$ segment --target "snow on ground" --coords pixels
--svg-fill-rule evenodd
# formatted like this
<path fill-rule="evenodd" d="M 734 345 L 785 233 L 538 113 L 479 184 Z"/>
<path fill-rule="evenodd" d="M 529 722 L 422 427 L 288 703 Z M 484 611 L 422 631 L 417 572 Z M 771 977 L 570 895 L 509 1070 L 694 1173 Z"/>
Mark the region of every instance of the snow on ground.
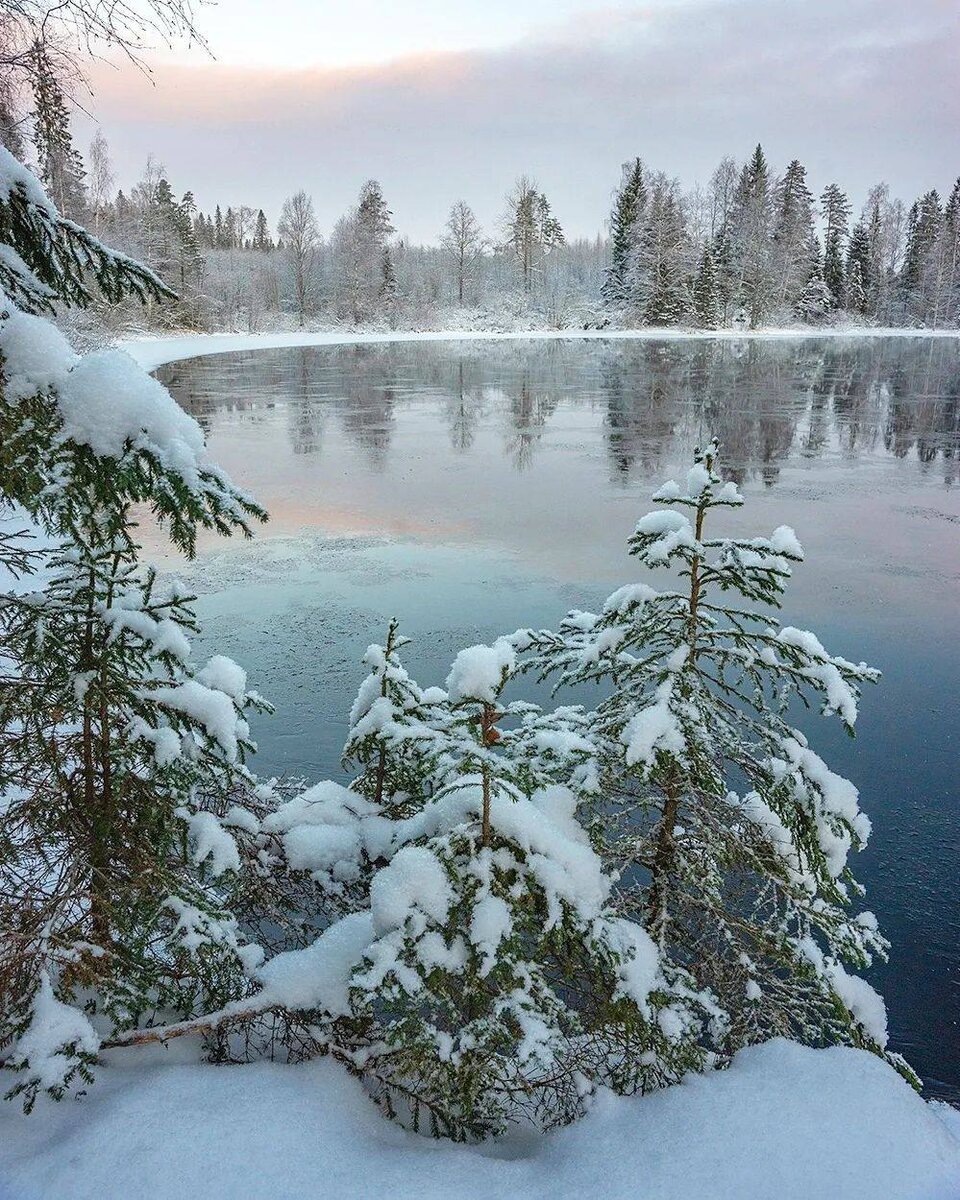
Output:
<path fill-rule="evenodd" d="M 329 1059 L 293 1066 L 265 1063 L 239 1067 L 205 1066 L 188 1061 L 189 1048 L 178 1046 L 112 1052 L 112 1061 L 86 1099 L 39 1103 L 33 1115 L 25 1118 L 13 1102 L 0 1107 L 0 1196 L 8 1200 L 297 1200 L 312 1196 L 341 1200 L 559 1200 L 597 1194 L 612 1200 L 955 1200 L 960 1192 L 960 1113 L 921 1101 L 886 1065 L 864 1052 L 838 1048 L 818 1052 L 782 1040 L 741 1052 L 729 1071 L 699 1078 L 643 1099 L 619 1099 L 604 1093 L 581 1124 L 542 1137 L 517 1135 L 482 1147 L 456 1146 L 407 1133 L 378 1115 L 353 1079 Z"/>
<path fill-rule="evenodd" d="M 644 328 L 635 330 L 582 330 L 574 329 L 500 332 L 476 331 L 417 331 L 389 332 L 309 331 L 251 334 L 189 334 L 154 337 L 131 337 L 119 344 L 150 372 L 167 363 L 207 355 L 256 349 L 293 348 L 309 346 L 333 346 L 366 343 L 374 344 L 413 341 L 483 341 L 539 339 L 602 340 L 684 340 L 717 339 L 723 340 L 846 337 L 960 337 L 960 331 L 869 327 L 823 328 L 806 327 L 793 329 L 694 331 Z"/>

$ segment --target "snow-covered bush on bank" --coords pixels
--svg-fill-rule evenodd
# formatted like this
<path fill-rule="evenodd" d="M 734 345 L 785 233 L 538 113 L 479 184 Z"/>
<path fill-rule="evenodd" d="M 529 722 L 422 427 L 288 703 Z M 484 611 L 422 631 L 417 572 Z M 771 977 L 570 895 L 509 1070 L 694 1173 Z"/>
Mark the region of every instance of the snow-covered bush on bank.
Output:
<path fill-rule="evenodd" d="M 576 817 L 577 797 L 564 781 L 582 780 L 592 751 L 579 710 L 561 709 L 556 722 L 530 704 L 502 702 L 502 693 L 516 667 L 516 652 L 507 640 L 459 653 L 444 688 L 419 689 L 402 666 L 395 622 L 384 646 L 372 646 L 365 657 L 372 669 L 354 704 L 347 753 L 364 764 L 356 792 L 327 783 L 295 797 L 264 822 L 265 831 L 279 832 L 289 869 L 310 872 L 328 894 L 350 896 L 355 905 L 311 946 L 279 955 L 258 972 L 265 988 L 246 1005 L 251 1014 L 267 1008 L 298 1012 L 317 1044 L 359 1075 L 384 1110 L 426 1130 L 459 1138 L 485 1136 L 522 1117 L 545 1127 L 571 1121 L 600 1084 L 625 1092 L 645 1091 L 675 1081 L 704 1060 L 696 1038 L 698 996 L 671 988 L 660 971 L 658 952 L 642 926 L 622 917 L 610 905 L 612 883 Z"/>

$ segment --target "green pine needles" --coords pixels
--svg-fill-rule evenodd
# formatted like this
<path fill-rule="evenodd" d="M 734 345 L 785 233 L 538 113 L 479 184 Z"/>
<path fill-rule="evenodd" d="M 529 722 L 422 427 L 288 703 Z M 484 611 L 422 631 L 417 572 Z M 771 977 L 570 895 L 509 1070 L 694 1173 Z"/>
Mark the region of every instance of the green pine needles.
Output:
<path fill-rule="evenodd" d="M 872 913 L 849 911 L 863 891 L 850 874 L 846 857 L 865 843 L 870 828 L 852 784 L 832 772 L 790 721 L 791 702 L 816 703 L 853 733 L 860 684 L 877 680 L 878 671 L 829 654 L 813 633 L 778 624 L 775 615 L 793 566 L 804 557 L 794 532 L 783 526 L 767 537 L 709 537 L 710 518 L 744 503 L 736 485 L 720 480 L 715 441 L 696 460 L 683 487 L 671 480 L 653 498 L 665 508 L 641 519 L 630 542 L 631 553 L 648 569 L 677 569 L 682 587 L 661 592 L 644 583 L 629 584 L 610 596 L 600 614 L 571 613 L 558 633 L 529 631 L 530 666 L 567 684 L 601 681 L 608 691 L 591 719 L 601 758 L 601 791 L 614 802 L 600 821 L 608 864 L 621 872 L 620 902 L 635 919 L 644 923 L 668 963 L 686 972 L 717 1001 L 718 1013 L 705 1032 L 710 1047 L 724 1059 L 745 1044 L 782 1034 L 816 1046 L 839 1041 L 884 1054 L 887 1023 L 880 998 L 843 964 L 863 968 L 887 950 Z M 899 1070 L 914 1078 L 897 1056 L 889 1055 Z"/>
<path fill-rule="evenodd" d="M 73 1081 L 86 1081 L 102 1038 L 159 1018 L 204 1012 L 247 990 L 246 975 L 263 954 L 243 933 L 230 905 L 246 879 L 259 876 L 251 842 L 256 823 L 241 802 L 253 786 L 243 758 L 252 747 L 244 711 L 266 705 L 247 689 L 244 671 L 222 656 L 195 664 L 189 644 L 196 627 L 190 595 L 157 579 L 140 561 L 132 506 L 145 505 L 179 548 L 192 555 L 199 528 L 249 533 L 249 523 L 266 515 L 205 458 L 202 432 L 163 389 L 122 352 L 110 350 L 79 357 L 40 311 L 90 301 L 94 284 L 110 300 L 125 295 L 162 298 L 167 290 L 147 270 L 112 252 L 59 215 L 28 171 L 0 150 L 0 386 L 0 640 L 0 1046 L 29 1107 L 39 1089 L 60 1096 Z"/>

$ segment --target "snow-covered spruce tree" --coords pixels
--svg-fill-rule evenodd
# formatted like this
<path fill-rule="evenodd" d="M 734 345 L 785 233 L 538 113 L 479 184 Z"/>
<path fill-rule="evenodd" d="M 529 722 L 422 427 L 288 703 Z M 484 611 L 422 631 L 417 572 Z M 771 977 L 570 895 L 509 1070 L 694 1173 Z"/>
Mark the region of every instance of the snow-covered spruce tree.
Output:
<path fill-rule="evenodd" d="M 527 631 L 517 643 L 529 647 L 531 666 L 571 684 L 603 680 L 611 692 L 596 708 L 592 729 L 601 754 L 601 793 L 608 801 L 607 861 L 623 872 L 623 910 L 646 924 L 665 962 L 682 967 L 716 998 L 726 1018 L 711 1027 L 712 1046 L 724 1056 L 746 1044 L 781 1034 L 815 1045 L 841 1041 L 883 1054 L 887 1028 L 882 1000 L 863 979 L 847 973 L 844 963 L 863 968 L 888 948 L 871 913 L 847 911 L 862 891 L 848 871 L 847 854 L 865 844 L 870 828 L 851 783 L 832 772 L 788 719 L 791 698 L 816 699 L 852 733 L 860 684 L 878 678 L 876 670 L 829 655 L 813 633 L 779 625 L 774 617 L 793 564 L 804 556 L 792 529 L 780 527 L 769 537 L 709 537 L 705 526 L 715 511 L 742 505 L 736 485 L 720 481 L 715 443 L 697 456 L 684 487 L 668 481 L 653 499 L 672 508 L 643 517 L 630 541 L 630 550 L 645 568 L 679 567 L 683 588 L 660 592 L 643 583 L 629 584 L 609 597 L 600 615 L 571 612 L 558 633 Z M 896 1055 L 887 1056 L 910 1079 L 913 1073 Z"/>
<path fill-rule="evenodd" d="M 399 634 L 399 622 L 394 618 L 389 624 L 385 645 L 370 645 L 363 659 L 371 670 L 361 685 L 349 716 L 349 733 L 343 756 L 344 765 L 358 765 L 360 772 L 351 787 L 370 800 L 387 816 L 404 816 L 431 791 L 437 770 L 435 760 L 442 749 L 430 725 L 437 720 L 436 699 L 445 697 L 435 689 L 427 695 L 409 675 L 399 658 L 399 652 L 410 640 Z"/>
<path fill-rule="evenodd" d="M 824 279 L 819 262 L 796 300 L 795 311 L 799 318 L 812 324 L 822 324 L 829 316 L 833 308 L 833 296 Z"/>
<path fill-rule="evenodd" d="M 693 289 L 693 316 L 698 327 L 709 330 L 716 329 L 720 323 L 720 303 L 715 264 L 709 244 L 703 251 Z"/>
<path fill-rule="evenodd" d="M 166 289 L 149 271 L 112 252 L 58 214 L 29 172 L 0 150 L 0 386 L 0 516 L 6 528 L 0 543 L 0 810 L 0 1042 L 6 1064 L 20 1069 L 28 1103 L 39 1088 L 59 1096 L 78 1073 L 85 1079 L 102 1034 L 137 1024 L 165 1007 L 184 1016 L 220 1003 L 239 988 L 258 951 L 245 945 L 226 901 L 255 821 L 231 801 L 236 787 L 249 781 L 241 761 L 249 745 L 243 711 L 251 701 L 241 668 L 218 657 L 199 670 L 190 657 L 189 634 L 195 627 L 189 597 L 158 585 L 155 575 L 139 563 L 131 506 L 147 506 L 181 549 L 192 554 L 199 527 L 248 532 L 247 522 L 263 512 L 205 459 L 202 431 L 155 381 L 119 350 L 78 357 L 41 313 L 57 303 L 86 304 L 96 286 L 109 299 L 166 295 Z"/>
<path fill-rule="evenodd" d="M 408 799 L 410 816 L 386 821 L 376 812 L 358 822 L 357 851 L 383 864 L 370 883 L 369 910 L 351 913 L 325 931 L 314 947 L 280 956 L 261 969 L 265 987 L 258 1004 L 282 1003 L 300 1009 L 317 1040 L 362 1078 L 383 1110 L 429 1132 L 465 1140 L 490 1135 L 520 1117 L 547 1127 L 576 1118 L 599 1082 L 627 1092 L 659 1087 L 702 1065 L 694 998 L 669 990 L 660 971 L 656 949 L 642 926 L 614 914 L 607 905 L 611 883 L 576 816 L 576 795 L 568 788 L 542 779 L 577 775 L 592 753 L 574 710 L 564 710 L 551 732 L 549 716 L 502 702 L 502 692 L 514 669 L 515 654 L 508 642 L 463 650 L 452 667 L 444 699 L 434 691 L 430 739 L 415 738 L 410 745 L 427 749 L 421 777 L 430 780 L 431 794 Z M 534 755 L 506 753 L 510 734 L 497 726 L 515 716 L 520 720 L 519 743 Z M 400 777 L 405 788 L 413 775 L 405 765 Z"/>

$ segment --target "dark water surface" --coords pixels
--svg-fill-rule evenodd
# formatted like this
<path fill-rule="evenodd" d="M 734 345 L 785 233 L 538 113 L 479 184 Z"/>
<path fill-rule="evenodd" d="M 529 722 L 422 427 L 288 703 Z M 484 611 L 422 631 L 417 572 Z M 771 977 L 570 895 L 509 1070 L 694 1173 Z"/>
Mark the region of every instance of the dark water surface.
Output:
<path fill-rule="evenodd" d="M 854 779 L 874 827 L 872 842 L 852 863 L 893 946 L 891 962 L 870 972 L 888 1003 L 893 1044 L 921 1071 L 932 1094 L 960 1100 L 960 782 L 960 343 L 946 338 L 810 339 L 780 341 L 412 343 L 268 350 L 203 358 L 167 366 L 157 374 L 207 429 L 215 458 L 271 511 L 271 524 L 251 543 L 207 542 L 197 562 L 177 569 L 199 594 L 205 646 L 237 657 L 278 714 L 257 724 L 259 772 L 337 777 L 349 705 L 363 672 L 358 659 L 395 614 L 414 641 L 406 658 L 422 684 L 441 683 L 458 648 L 525 625 L 555 625 L 569 606 L 596 606 L 612 587 L 637 577 L 624 542 L 659 481 L 686 469 L 693 445 L 715 434 L 749 502 L 714 531 L 765 533 L 782 522 L 794 526 L 808 553 L 788 592 L 783 620 L 816 631 L 833 652 L 881 667 L 884 680 L 864 695 L 856 742 L 813 715 L 803 728 L 831 766 Z"/>

